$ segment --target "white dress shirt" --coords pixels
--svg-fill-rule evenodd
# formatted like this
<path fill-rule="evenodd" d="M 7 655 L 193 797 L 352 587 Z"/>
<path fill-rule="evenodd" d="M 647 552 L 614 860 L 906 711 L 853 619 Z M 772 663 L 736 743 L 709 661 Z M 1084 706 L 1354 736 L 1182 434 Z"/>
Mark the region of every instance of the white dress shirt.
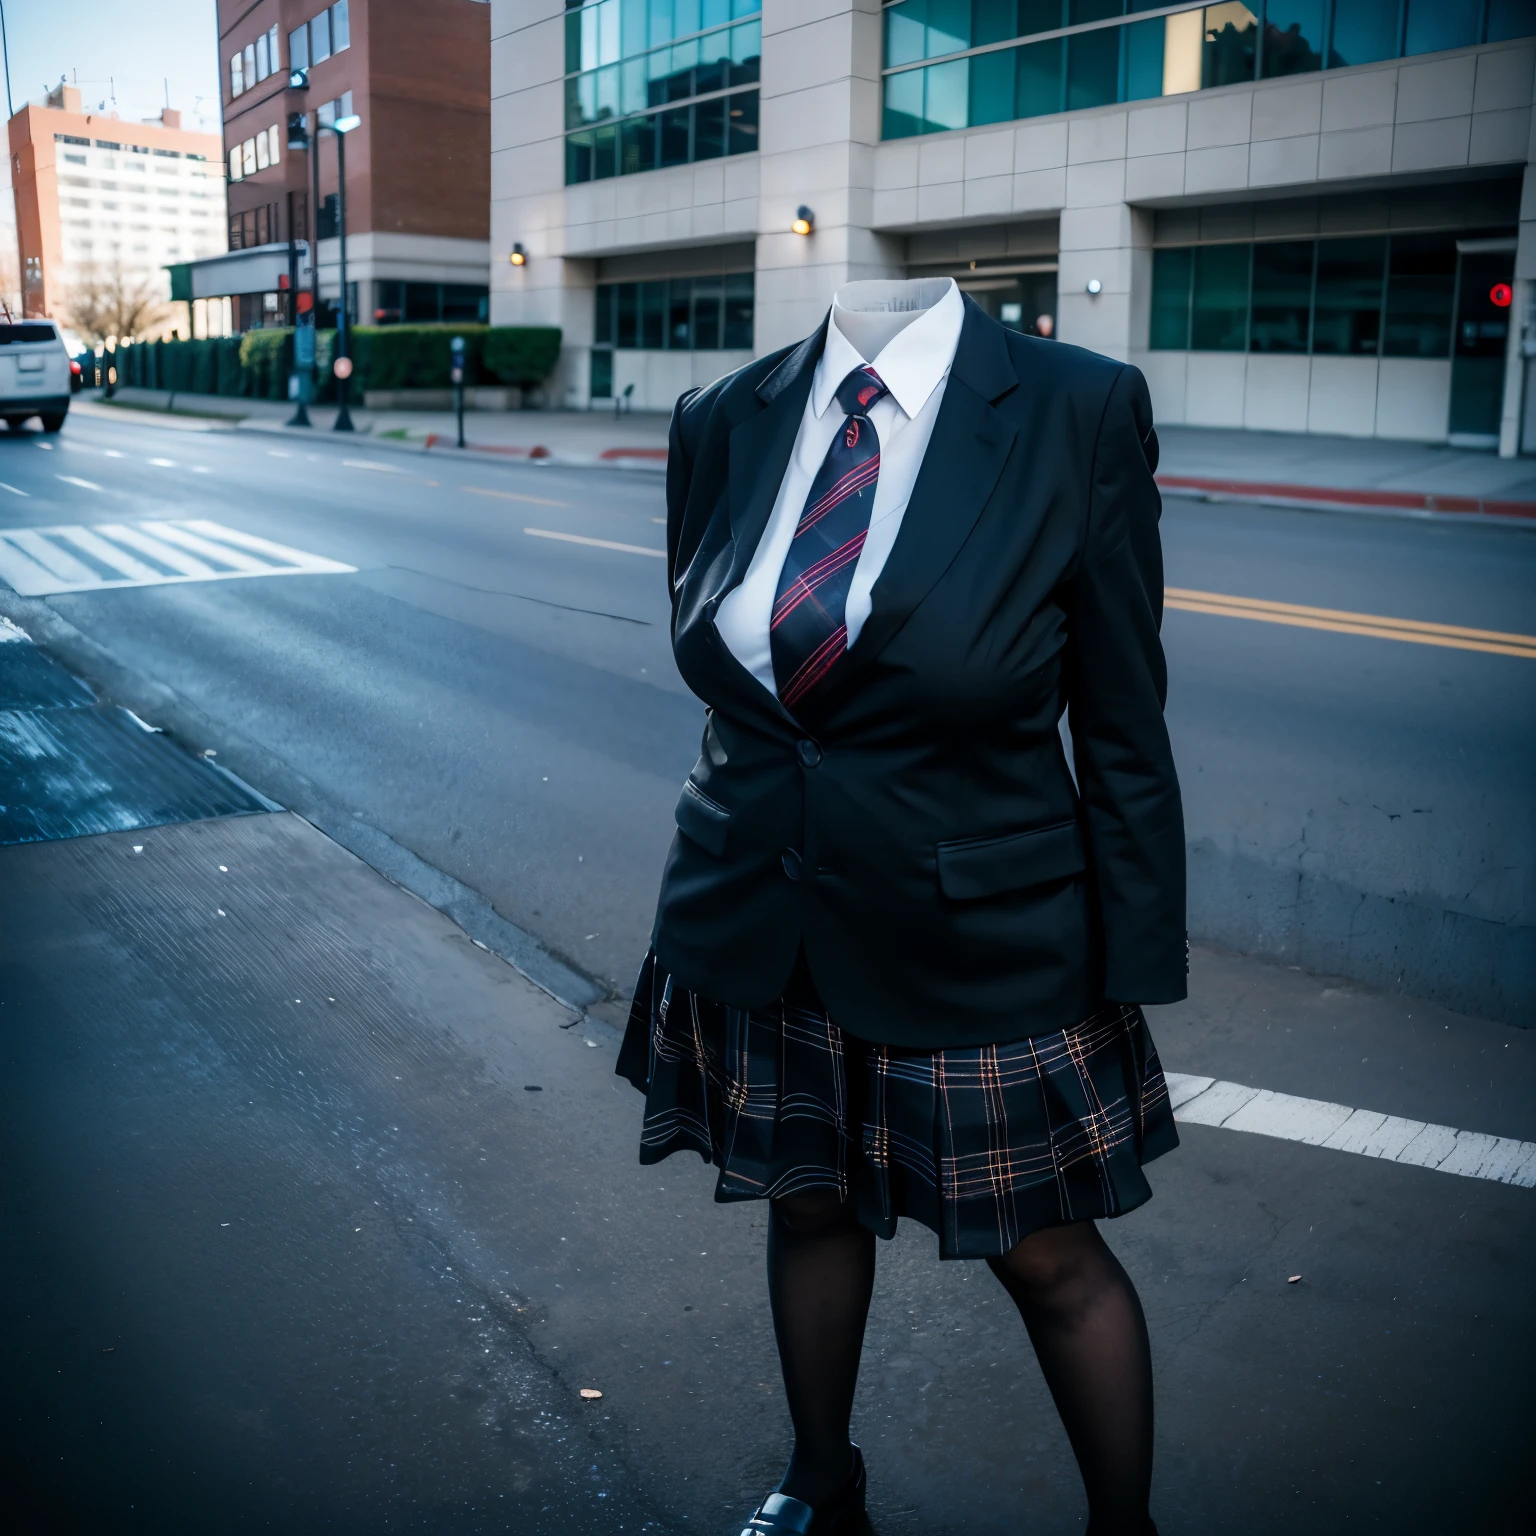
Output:
<path fill-rule="evenodd" d="M 835 399 L 837 387 L 852 370 L 868 362 L 874 367 L 889 390 L 868 412 L 880 443 L 880 467 L 868 534 L 853 575 L 845 610 L 847 644 L 851 649 L 871 611 L 871 591 L 893 547 L 938 414 L 963 322 L 964 303 L 953 279 L 875 281 L 850 283 L 835 294 L 825 344 L 775 504 L 742 582 L 721 601 L 715 627 L 732 653 L 771 692 L 777 692 L 770 647 L 770 620 L 780 574 L 813 481 L 846 416 Z M 917 315 L 870 359 L 863 356 L 838 325 L 839 314 L 893 315 L 916 311 Z"/>

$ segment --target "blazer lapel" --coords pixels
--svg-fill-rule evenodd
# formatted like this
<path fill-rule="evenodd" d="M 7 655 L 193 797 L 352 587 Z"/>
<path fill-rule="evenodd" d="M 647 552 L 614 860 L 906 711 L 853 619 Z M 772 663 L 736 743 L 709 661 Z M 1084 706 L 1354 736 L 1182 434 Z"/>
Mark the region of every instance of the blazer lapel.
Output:
<path fill-rule="evenodd" d="M 739 583 L 752 559 L 774 505 L 793 449 L 825 335 L 825 323 L 801 344 L 758 386 L 757 394 L 764 407 L 732 429 L 729 440 L 729 514 L 735 552 L 719 596 Z"/>
<path fill-rule="evenodd" d="M 1016 438 L 1016 428 L 991 404 L 1018 385 L 1002 328 L 967 297 L 965 319 L 939 413 L 894 546 L 871 592 L 872 610 L 855 643 L 829 677 L 828 686 L 836 685 L 843 674 L 878 654 L 948 568 L 971 533 L 998 480 Z"/>

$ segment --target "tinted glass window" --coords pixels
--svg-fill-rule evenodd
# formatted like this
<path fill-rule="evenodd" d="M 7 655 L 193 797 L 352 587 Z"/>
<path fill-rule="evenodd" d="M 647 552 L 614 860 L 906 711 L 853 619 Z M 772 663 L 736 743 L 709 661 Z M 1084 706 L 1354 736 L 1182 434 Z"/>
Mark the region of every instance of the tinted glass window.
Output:
<path fill-rule="evenodd" d="M 1409 0 L 1404 52 L 1409 55 L 1467 46 L 1478 42 L 1481 17 L 1481 0 Z"/>
<path fill-rule="evenodd" d="M 0 344 L 44 342 L 58 340 L 58 333 L 52 324 L 23 322 L 12 324 L 0 324 Z"/>
<path fill-rule="evenodd" d="M 1262 73 L 1267 79 L 1319 70 L 1322 66 L 1324 11 L 1323 0 L 1267 0 L 1264 12 L 1264 26 L 1262 48 Z"/>
<path fill-rule="evenodd" d="M 1192 325 L 1192 347 L 1197 350 L 1242 350 L 1246 349 L 1251 247 L 1247 245 L 1198 247 L 1195 252 Z"/>
<path fill-rule="evenodd" d="M 1190 346 L 1190 290 L 1193 266 L 1193 250 L 1184 249 L 1157 249 L 1153 255 L 1153 278 L 1151 312 L 1150 346 L 1154 349 L 1184 350 Z"/>
<path fill-rule="evenodd" d="M 1399 0 L 1351 0 L 1346 4 L 1336 4 L 1333 22 L 1332 45 L 1329 57 L 1329 68 L 1347 67 L 1395 57 L 1398 51 Z"/>
<path fill-rule="evenodd" d="M 1386 250 L 1386 237 L 1319 241 L 1313 329 L 1313 352 L 1347 355 L 1377 355 L 1379 347 Z"/>
<path fill-rule="evenodd" d="M 1306 353 L 1308 348 L 1315 242 L 1309 240 L 1256 245 L 1254 249 L 1250 349 L 1255 352 Z"/>
<path fill-rule="evenodd" d="M 1454 236 L 1450 234 L 1395 235 L 1391 241 L 1383 351 L 1386 356 L 1433 358 L 1446 358 L 1450 349 L 1457 255 Z"/>

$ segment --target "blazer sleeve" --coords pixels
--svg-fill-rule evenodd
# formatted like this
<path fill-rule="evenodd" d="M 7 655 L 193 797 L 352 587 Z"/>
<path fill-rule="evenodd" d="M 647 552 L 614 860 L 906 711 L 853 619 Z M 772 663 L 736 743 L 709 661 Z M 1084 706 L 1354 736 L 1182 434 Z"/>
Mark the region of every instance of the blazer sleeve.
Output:
<path fill-rule="evenodd" d="M 676 401 L 670 424 L 666 478 L 667 532 L 667 572 L 669 597 L 675 601 L 683 525 L 693 473 L 693 461 L 685 427 L 685 412 L 698 390 L 685 391 Z"/>
<path fill-rule="evenodd" d="M 1160 496 L 1153 477 L 1158 452 L 1147 385 L 1138 368 L 1123 367 L 1108 395 L 1095 446 L 1086 537 L 1068 600 L 1067 701 L 1075 764 L 1102 924 L 1105 998 L 1124 1003 L 1169 1003 L 1186 997 L 1185 846 L 1180 792 L 1164 717 L 1167 677 L 1159 630 L 1163 604 L 1163 569 L 1159 534 Z"/>

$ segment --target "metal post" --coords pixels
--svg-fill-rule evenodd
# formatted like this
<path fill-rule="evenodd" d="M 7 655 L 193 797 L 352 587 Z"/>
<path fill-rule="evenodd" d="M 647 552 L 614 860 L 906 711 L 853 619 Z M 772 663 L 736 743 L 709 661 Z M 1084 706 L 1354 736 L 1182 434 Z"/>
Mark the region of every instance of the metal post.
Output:
<path fill-rule="evenodd" d="M 464 387 L 465 365 L 465 342 L 463 337 L 456 336 L 451 339 L 451 378 L 454 390 L 455 406 L 457 422 L 457 445 L 461 450 L 466 446 L 464 432 Z"/>
<path fill-rule="evenodd" d="M 291 188 L 287 193 L 287 205 L 289 260 L 288 319 L 293 335 L 294 368 L 291 379 L 296 406 L 295 413 L 286 425 L 298 427 L 311 426 L 308 414 L 299 342 L 299 331 L 302 321 L 298 308 L 298 256 L 294 225 L 295 196 Z"/>
<path fill-rule="evenodd" d="M 348 399 L 350 373 L 348 296 L 346 262 L 345 134 L 337 132 L 338 186 L 339 296 L 337 361 L 347 363 L 337 374 L 339 399 L 339 409 L 333 430 L 350 432 L 355 430 L 350 414 Z"/>
<path fill-rule="evenodd" d="M 320 130 L 319 114 L 316 110 L 309 149 L 312 170 L 313 192 L 309 221 L 311 245 L 311 323 L 317 340 L 320 292 L 319 260 L 320 174 L 319 154 Z M 315 358 L 316 348 L 312 347 L 309 368 L 310 389 L 313 394 L 318 394 L 320 382 L 315 372 Z"/>

